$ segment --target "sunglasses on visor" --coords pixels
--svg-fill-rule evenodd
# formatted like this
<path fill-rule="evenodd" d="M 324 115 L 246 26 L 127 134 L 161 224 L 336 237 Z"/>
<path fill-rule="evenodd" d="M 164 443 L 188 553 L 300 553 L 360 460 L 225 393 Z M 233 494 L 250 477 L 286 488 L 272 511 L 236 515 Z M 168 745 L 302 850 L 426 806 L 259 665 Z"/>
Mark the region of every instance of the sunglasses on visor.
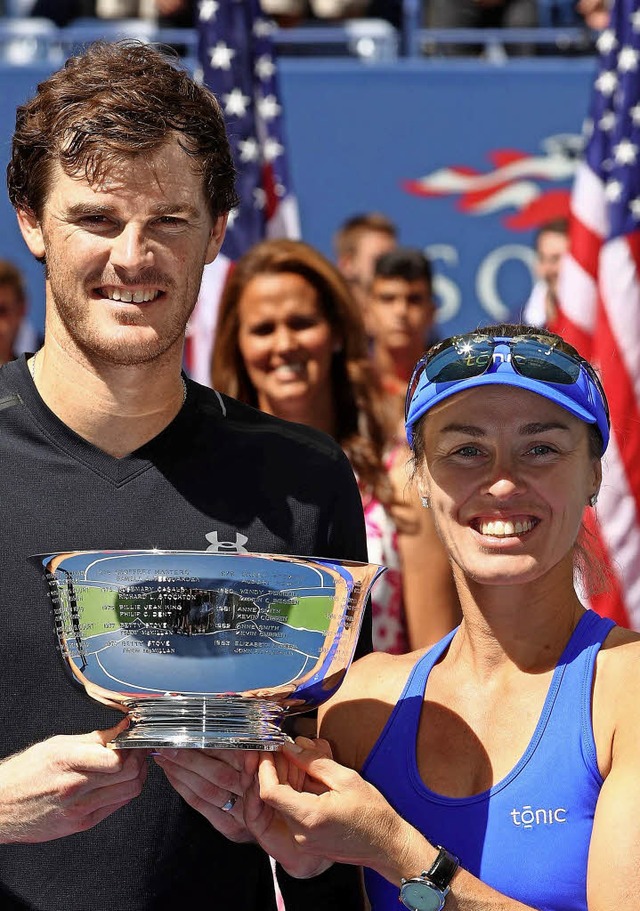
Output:
<path fill-rule="evenodd" d="M 455 383 L 487 373 L 495 358 L 505 359 L 503 355 L 495 352 L 496 347 L 508 347 L 510 356 L 509 362 L 514 371 L 524 377 L 553 385 L 567 385 L 576 384 L 583 369 L 600 394 L 608 423 L 610 419 L 607 401 L 601 382 L 592 365 L 560 340 L 552 339 L 535 334 L 525 334 L 513 337 L 497 337 L 474 334 L 450 338 L 432 347 L 417 363 L 408 387 L 405 405 L 405 421 L 408 420 L 410 404 L 424 373 L 430 383 Z"/>

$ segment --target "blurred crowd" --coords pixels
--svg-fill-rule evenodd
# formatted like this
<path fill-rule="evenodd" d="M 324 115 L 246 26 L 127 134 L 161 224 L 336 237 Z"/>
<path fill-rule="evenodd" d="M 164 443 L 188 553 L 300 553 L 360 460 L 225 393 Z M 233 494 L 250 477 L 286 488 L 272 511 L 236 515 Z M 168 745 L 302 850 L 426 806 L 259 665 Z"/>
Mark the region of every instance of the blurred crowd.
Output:
<path fill-rule="evenodd" d="M 609 0 L 424 0 L 422 7 L 422 25 L 433 28 L 554 27 L 586 24 L 589 29 L 600 30 L 606 25 Z M 21 15 L 46 18 L 62 27 L 80 18 L 114 19 L 123 18 L 139 18 L 152 21 L 163 27 L 192 27 L 197 6 L 196 0 L 0 0 L 0 15 Z M 357 17 L 385 19 L 397 28 L 402 22 L 403 0 L 260 0 L 263 11 L 283 27 L 315 22 L 338 22 Z"/>

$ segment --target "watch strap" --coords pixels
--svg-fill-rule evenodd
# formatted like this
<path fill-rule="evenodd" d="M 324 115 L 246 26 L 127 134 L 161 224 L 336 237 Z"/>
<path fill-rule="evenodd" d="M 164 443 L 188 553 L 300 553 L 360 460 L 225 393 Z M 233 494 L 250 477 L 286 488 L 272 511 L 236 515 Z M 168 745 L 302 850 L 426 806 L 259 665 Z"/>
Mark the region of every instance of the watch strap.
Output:
<path fill-rule="evenodd" d="M 459 865 L 459 858 L 454 855 L 441 846 L 437 845 L 438 851 L 439 852 L 434 862 L 427 872 L 426 870 L 421 874 L 445 894 L 448 890 L 452 879 Z"/>

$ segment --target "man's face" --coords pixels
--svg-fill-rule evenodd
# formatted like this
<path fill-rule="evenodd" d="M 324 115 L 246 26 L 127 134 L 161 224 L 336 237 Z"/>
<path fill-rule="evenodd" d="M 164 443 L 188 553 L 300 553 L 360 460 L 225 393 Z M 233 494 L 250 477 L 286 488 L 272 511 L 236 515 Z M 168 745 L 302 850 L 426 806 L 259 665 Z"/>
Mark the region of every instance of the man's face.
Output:
<path fill-rule="evenodd" d="M 13 287 L 7 284 L 0 284 L 0 363 L 11 356 L 13 347 L 25 310 L 24 304 Z"/>
<path fill-rule="evenodd" d="M 555 299 L 557 292 L 557 286 L 561 260 L 568 247 L 568 239 L 565 234 L 553 231 L 545 231 L 538 237 L 537 248 L 536 271 L 539 278 L 547 284 L 551 296 Z"/>
<path fill-rule="evenodd" d="M 375 344 L 393 354 L 417 358 L 424 349 L 425 339 L 433 321 L 434 307 L 428 284 L 422 279 L 407 281 L 402 278 L 378 277 L 374 278 L 369 301 L 367 325 Z"/>
<path fill-rule="evenodd" d="M 371 230 L 362 233 L 359 238 L 353 254 L 341 258 L 338 264 L 340 269 L 351 285 L 354 292 L 363 301 L 370 288 L 373 279 L 375 263 L 379 256 L 396 248 L 396 241 L 392 236 L 383 232 Z"/>
<path fill-rule="evenodd" d="M 226 217 L 213 222 L 205 200 L 201 176 L 195 172 L 193 162 L 172 138 L 155 152 L 114 163 L 101 181 L 90 184 L 85 177 L 66 175 L 57 162 L 53 167 L 48 195 L 39 224 L 29 213 L 19 213 L 20 226 L 32 253 L 47 260 L 47 336 L 52 335 L 61 347 L 117 365 L 146 363 L 182 345 L 185 326 L 196 301 L 204 264 L 213 260 L 223 239 Z"/>

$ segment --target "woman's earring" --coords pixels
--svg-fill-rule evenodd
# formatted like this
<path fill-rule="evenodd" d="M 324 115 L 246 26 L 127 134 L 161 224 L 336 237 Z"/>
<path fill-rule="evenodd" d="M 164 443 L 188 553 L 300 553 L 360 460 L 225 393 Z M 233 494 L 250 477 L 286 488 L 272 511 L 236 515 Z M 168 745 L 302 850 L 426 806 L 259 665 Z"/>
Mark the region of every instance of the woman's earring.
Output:
<path fill-rule="evenodd" d="M 599 494 L 595 493 L 590 496 L 588 503 L 590 507 L 595 507 L 597 503 L 598 495 Z"/>
<path fill-rule="evenodd" d="M 428 509 L 432 506 L 431 505 L 430 498 L 427 496 L 421 495 L 423 496 L 420 496 L 421 503 L 423 508 Z"/>

